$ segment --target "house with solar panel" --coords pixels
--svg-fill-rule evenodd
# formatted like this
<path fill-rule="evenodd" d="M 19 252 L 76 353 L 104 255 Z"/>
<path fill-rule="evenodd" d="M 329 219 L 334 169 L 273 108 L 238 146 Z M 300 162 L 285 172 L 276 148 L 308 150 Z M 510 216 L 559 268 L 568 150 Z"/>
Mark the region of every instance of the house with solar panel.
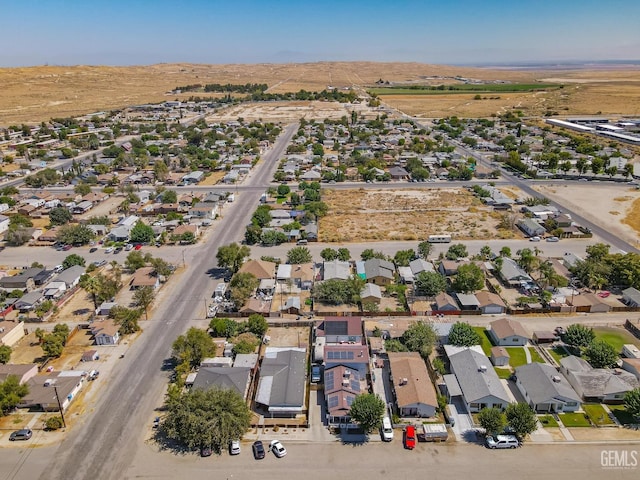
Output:
<path fill-rule="evenodd" d="M 358 428 L 357 424 L 352 423 L 349 414 L 351 406 L 357 395 L 367 391 L 366 379 L 357 371 L 341 365 L 337 365 L 324 371 L 324 387 L 327 404 L 327 425 L 330 427 L 345 429 L 354 428 Z"/>

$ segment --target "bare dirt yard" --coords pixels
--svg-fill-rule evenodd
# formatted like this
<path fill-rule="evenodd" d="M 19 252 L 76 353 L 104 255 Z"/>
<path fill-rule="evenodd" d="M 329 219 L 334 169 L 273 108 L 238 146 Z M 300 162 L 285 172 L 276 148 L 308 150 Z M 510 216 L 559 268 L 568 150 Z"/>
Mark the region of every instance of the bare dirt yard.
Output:
<path fill-rule="evenodd" d="M 310 327 L 270 327 L 267 332 L 266 335 L 270 337 L 269 344 L 267 345 L 274 347 L 308 347 L 310 339 Z"/>
<path fill-rule="evenodd" d="M 640 191 L 633 187 L 613 185 L 602 182 L 586 182 L 580 185 L 575 184 L 559 186 L 533 186 L 542 194 L 574 210 L 581 215 L 608 230 L 615 233 L 630 244 L 640 246 Z"/>
<path fill-rule="evenodd" d="M 424 240 L 431 234 L 451 234 L 454 240 L 506 238 L 496 228 L 500 218 L 500 214 L 485 206 L 467 190 L 456 188 L 442 188 L 442 189 L 388 190 L 323 190 L 323 199 L 329 206 L 329 214 L 320 221 L 320 242 L 335 242 L 397 240 Z M 513 232 L 505 232 L 506 236 L 512 236 Z"/>
<path fill-rule="evenodd" d="M 273 122 L 290 122 L 297 121 L 303 118 L 308 120 L 315 119 L 339 119 L 343 116 L 349 116 L 350 114 L 343 104 L 332 102 L 321 102 L 317 101 L 307 102 L 277 102 L 242 104 L 233 106 L 219 111 L 214 115 L 207 117 L 207 123 L 212 123 L 234 121 L 241 117 L 246 121 L 254 121 L 267 119 Z"/>

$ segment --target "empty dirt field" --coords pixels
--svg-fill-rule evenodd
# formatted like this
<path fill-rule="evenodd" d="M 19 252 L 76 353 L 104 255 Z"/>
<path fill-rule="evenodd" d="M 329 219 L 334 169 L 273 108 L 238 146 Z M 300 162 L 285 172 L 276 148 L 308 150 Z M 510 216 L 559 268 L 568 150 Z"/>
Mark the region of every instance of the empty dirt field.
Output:
<path fill-rule="evenodd" d="M 433 234 L 451 234 L 454 240 L 504 238 L 496 228 L 501 215 L 485 206 L 467 190 L 455 188 L 441 188 L 443 189 L 387 190 L 323 190 L 323 201 L 329 205 L 329 214 L 320 221 L 320 241 L 327 242 L 376 241 L 387 240 L 422 240 Z M 507 237 L 514 234 L 508 231 Z"/>
<path fill-rule="evenodd" d="M 535 189 L 544 195 L 573 210 L 633 245 L 640 246 L 640 190 L 626 185 L 614 185 L 602 182 L 586 182 L 581 185 L 547 186 L 535 186 Z"/>
<path fill-rule="evenodd" d="M 298 121 L 303 118 L 309 120 L 339 119 L 344 116 L 349 116 L 350 112 L 346 109 L 344 105 L 334 102 L 326 102 L 314 101 L 310 102 L 298 101 L 292 101 L 288 102 L 276 102 L 243 104 L 237 105 L 220 110 L 214 115 L 209 116 L 206 120 L 209 124 L 213 123 L 234 121 L 241 117 L 246 121 L 251 121 L 266 120 L 277 123 L 280 122 L 291 122 Z"/>

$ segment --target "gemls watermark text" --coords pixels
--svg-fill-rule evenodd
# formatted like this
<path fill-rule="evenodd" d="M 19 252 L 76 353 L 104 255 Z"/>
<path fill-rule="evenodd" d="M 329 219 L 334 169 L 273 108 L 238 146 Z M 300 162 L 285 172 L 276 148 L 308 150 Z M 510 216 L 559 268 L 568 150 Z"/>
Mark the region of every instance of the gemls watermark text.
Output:
<path fill-rule="evenodd" d="M 622 449 L 618 450 L 603 450 L 600 455 L 601 467 L 607 469 L 633 469 L 638 467 L 638 452 L 635 450 L 627 450 Z"/>

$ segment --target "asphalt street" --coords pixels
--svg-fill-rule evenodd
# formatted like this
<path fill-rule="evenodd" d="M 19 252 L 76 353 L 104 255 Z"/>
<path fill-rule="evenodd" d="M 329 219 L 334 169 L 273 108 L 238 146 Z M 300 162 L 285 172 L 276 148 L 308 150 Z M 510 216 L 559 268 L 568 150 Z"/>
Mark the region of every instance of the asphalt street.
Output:
<path fill-rule="evenodd" d="M 39 477 L 43 480 L 56 479 L 121 479 L 141 444 L 153 409 L 160 403 L 168 374 L 161 370 L 163 361 L 170 357 L 172 341 L 185 330 L 201 306 L 200 302 L 194 302 L 193 297 L 201 298 L 213 289 L 213 280 L 208 272 L 216 265 L 215 254 L 220 246 L 239 240 L 260 195 L 260 193 L 242 195 L 218 225 L 208 241 L 192 251 L 187 270 L 162 304 L 158 308 L 146 331 L 132 345 L 118 368 L 113 369 L 114 376 L 93 409 L 60 445 L 51 462 Z M 296 128 L 295 124 L 287 127 L 270 152 L 265 155 L 262 162 L 247 180 L 250 184 L 263 185 L 269 182 L 279 159 Z M 12 478 L 36 478 L 31 475 L 22 476 L 20 472 Z M 38 455 L 38 451 L 33 451 L 31 456 Z"/>

